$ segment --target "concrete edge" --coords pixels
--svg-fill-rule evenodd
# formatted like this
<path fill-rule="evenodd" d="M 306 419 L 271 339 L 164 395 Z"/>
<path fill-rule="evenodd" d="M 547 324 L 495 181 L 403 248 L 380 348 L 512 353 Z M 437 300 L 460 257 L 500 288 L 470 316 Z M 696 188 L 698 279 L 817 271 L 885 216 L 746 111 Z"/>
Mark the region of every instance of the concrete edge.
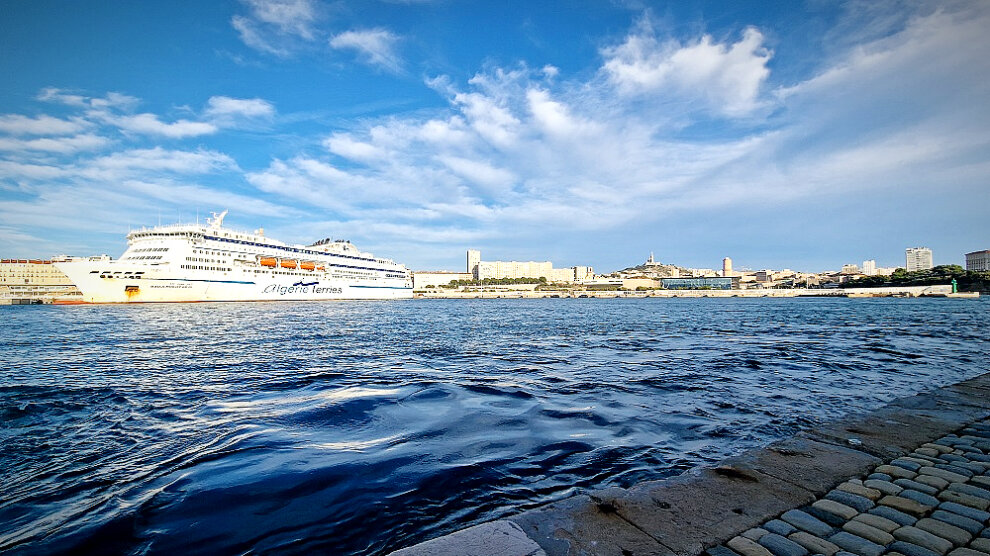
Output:
<path fill-rule="evenodd" d="M 805 504 L 849 478 L 859 476 L 882 461 L 905 455 L 925 442 L 959 430 L 970 423 L 990 416 L 990 372 L 958 383 L 898 399 L 873 411 L 849 415 L 839 420 L 724 460 L 715 468 L 698 468 L 669 479 L 640 483 L 628 489 L 610 488 L 572 497 L 499 520 L 464 529 L 393 553 L 402 556 L 453 554 L 563 555 L 579 553 L 612 555 L 639 554 L 694 556 L 790 509 Z"/>

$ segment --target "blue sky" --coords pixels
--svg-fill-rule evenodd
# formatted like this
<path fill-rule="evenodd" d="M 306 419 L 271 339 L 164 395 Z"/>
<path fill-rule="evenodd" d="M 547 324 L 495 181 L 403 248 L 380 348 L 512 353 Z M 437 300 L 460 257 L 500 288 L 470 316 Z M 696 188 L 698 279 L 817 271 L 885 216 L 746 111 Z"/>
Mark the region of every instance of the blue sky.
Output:
<path fill-rule="evenodd" d="M 466 248 L 481 248 L 484 260 L 552 260 L 556 266 L 589 264 L 604 272 L 640 263 L 651 251 L 663 262 L 714 269 L 728 255 L 737 267 L 824 270 L 875 258 L 880 266 L 903 266 L 905 246 L 931 246 L 936 263 L 962 264 L 964 252 L 990 248 L 990 2 L 684 2 L 258 1 L 220 2 L 9 2 L 0 7 L 0 250 L 4 258 L 123 252 L 128 228 L 187 220 L 229 208 L 228 225 L 242 229 L 265 228 L 269 236 L 300 244 L 331 235 L 418 269 L 461 269 Z"/>

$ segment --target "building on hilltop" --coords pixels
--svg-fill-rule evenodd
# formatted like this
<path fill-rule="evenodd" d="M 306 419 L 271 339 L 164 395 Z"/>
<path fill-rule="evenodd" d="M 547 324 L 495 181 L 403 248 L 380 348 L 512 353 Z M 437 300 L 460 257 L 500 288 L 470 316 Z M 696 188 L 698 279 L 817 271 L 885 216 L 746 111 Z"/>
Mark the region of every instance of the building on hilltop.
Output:
<path fill-rule="evenodd" d="M 923 247 L 906 248 L 906 263 L 905 270 L 910 271 L 927 270 L 933 268 L 933 261 L 931 248 Z"/>
<path fill-rule="evenodd" d="M 555 269 L 550 261 L 482 261 L 479 250 L 467 250 L 467 270 L 475 280 L 517 278 L 544 278 L 549 282 L 566 282 L 571 283 L 593 278 L 593 268 L 589 266 L 578 266 L 562 269 Z"/>
<path fill-rule="evenodd" d="M 967 271 L 986 272 L 990 272 L 990 250 L 984 250 L 982 251 L 977 251 L 965 254 Z"/>

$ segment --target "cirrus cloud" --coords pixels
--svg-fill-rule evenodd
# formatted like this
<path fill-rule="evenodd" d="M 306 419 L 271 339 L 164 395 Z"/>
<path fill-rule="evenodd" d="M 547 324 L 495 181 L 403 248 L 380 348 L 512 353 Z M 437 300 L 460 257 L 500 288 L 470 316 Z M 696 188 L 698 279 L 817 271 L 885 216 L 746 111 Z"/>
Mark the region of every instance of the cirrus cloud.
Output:
<path fill-rule="evenodd" d="M 381 28 L 363 30 L 354 30 L 343 32 L 332 37 L 328 42 L 331 47 L 338 50 L 355 50 L 359 59 L 365 63 L 393 73 L 399 73 L 402 68 L 401 60 L 395 50 L 397 44 L 400 38 L 389 30 Z"/>

